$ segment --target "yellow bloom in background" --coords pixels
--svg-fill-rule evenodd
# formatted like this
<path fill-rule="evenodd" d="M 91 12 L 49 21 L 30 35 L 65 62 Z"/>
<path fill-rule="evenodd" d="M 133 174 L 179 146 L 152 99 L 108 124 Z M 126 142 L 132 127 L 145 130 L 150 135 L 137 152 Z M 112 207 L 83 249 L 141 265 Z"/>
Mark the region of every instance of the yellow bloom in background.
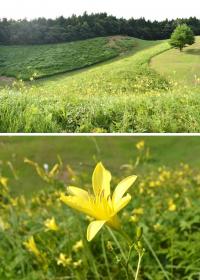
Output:
<path fill-rule="evenodd" d="M 140 150 L 144 149 L 145 144 L 144 140 L 139 141 L 137 144 L 136 142 L 136 147 L 139 151 Z"/>
<path fill-rule="evenodd" d="M 76 268 L 80 267 L 82 264 L 83 263 L 81 259 L 75 262 L 73 262 L 73 267 Z"/>
<path fill-rule="evenodd" d="M 168 210 L 172 212 L 175 211 L 176 211 L 176 205 L 171 198 L 170 200 L 169 198 L 168 205 Z"/>
<path fill-rule="evenodd" d="M 36 256 L 39 257 L 41 255 L 37 247 L 33 236 L 32 236 L 28 239 L 29 240 L 23 243 L 27 250 L 31 252 Z"/>
<path fill-rule="evenodd" d="M 137 223 L 139 221 L 139 217 L 136 215 L 132 215 L 130 218 L 130 222 Z"/>
<path fill-rule="evenodd" d="M 5 188 L 7 188 L 8 184 L 8 178 L 4 177 L 0 177 L 0 184 Z"/>
<path fill-rule="evenodd" d="M 112 197 L 111 196 L 110 189 L 111 173 L 105 169 L 102 163 L 98 163 L 95 168 L 92 177 L 93 195 L 83 189 L 71 186 L 68 189 L 69 195 L 62 194 L 60 198 L 62 202 L 73 208 L 90 216 L 96 220 L 90 223 L 87 230 L 87 240 L 91 241 L 99 231 L 105 224 L 116 230 L 120 230 L 121 227 L 120 222 L 116 214 L 121 210 L 130 202 L 131 198 L 130 194 L 124 195 L 131 186 L 136 180 L 137 176 L 130 176 L 121 181 L 117 186 L 114 191 Z"/>
<path fill-rule="evenodd" d="M 52 219 L 47 219 L 44 223 L 44 224 L 47 229 L 46 230 L 58 231 L 59 229 L 58 225 L 57 225 L 54 217 L 50 218 Z"/>
<path fill-rule="evenodd" d="M 77 241 L 73 247 L 72 248 L 72 249 L 74 252 L 78 252 L 80 250 L 84 247 L 83 245 L 83 241 L 81 240 L 79 241 Z"/>
<path fill-rule="evenodd" d="M 144 213 L 144 209 L 142 208 L 136 208 L 131 212 L 134 214 L 138 215 L 142 215 Z"/>
<path fill-rule="evenodd" d="M 61 265 L 65 267 L 69 266 L 72 262 L 72 261 L 71 257 L 67 257 L 65 254 L 61 253 L 60 252 L 59 258 L 57 260 L 57 265 Z"/>

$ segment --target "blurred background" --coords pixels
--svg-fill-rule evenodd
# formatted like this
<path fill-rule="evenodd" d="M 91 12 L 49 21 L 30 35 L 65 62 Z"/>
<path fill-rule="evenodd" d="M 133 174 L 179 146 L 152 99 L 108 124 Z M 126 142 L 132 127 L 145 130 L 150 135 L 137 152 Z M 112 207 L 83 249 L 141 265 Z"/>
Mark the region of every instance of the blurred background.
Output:
<path fill-rule="evenodd" d="M 138 165 L 136 169 L 137 174 L 144 174 L 146 171 L 158 168 L 160 166 L 167 166 L 174 167 L 179 166 L 181 162 L 189 164 L 193 167 L 199 168 L 200 164 L 200 137 L 181 137 L 177 136 L 173 137 L 139 137 L 135 136 L 127 137 L 90 137 L 81 136 L 61 137 L 15 137 L 0 137 L 0 172 L 10 178 L 11 192 L 14 194 L 23 194 L 27 195 L 47 187 L 47 184 L 38 177 L 30 166 L 23 162 L 25 157 L 42 165 L 47 164 L 51 167 L 58 161 L 57 156 L 61 157 L 64 165 L 70 165 L 75 171 L 90 171 L 91 173 L 95 165 L 98 161 L 102 161 L 115 175 L 118 175 L 122 166 L 136 160 L 139 151 L 136 146 L 138 142 L 144 141 L 148 152 L 148 158 L 143 165 Z M 16 174 L 13 176 L 10 166 L 10 162 Z"/>

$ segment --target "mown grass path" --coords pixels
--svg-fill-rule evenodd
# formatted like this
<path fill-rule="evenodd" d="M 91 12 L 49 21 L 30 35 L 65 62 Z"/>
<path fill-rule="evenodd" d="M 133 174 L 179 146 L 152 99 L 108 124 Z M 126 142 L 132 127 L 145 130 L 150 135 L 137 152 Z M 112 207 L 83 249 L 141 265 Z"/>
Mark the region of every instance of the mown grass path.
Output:
<path fill-rule="evenodd" d="M 196 42 L 194 45 L 184 48 L 182 52 L 176 49 L 171 49 L 165 52 L 154 57 L 151 61 L 151 67 L 161 74 L 172 80 L 177 81 L 183 85 L 194 86 L 200 86 L 200 37 L 196 37 Z"/>

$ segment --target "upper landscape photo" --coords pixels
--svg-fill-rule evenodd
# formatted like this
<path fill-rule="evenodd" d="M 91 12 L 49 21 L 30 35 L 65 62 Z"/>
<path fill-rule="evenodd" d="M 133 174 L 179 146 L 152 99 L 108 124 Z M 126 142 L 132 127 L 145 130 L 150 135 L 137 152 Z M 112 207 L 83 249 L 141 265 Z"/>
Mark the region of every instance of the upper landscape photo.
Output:
<path fill-rule="evenodd" d="M 200 132 L 200 5 L 199 0 L 184 1 L 176 1 L 141 0 L 137 2 L 130 0 L 119 1 L 109 0 L 78 0 L 68 1 L 60 0 L 54 1 L 9 0 L 1 2 L 0 17 L 0 133 L 189 133 Z"/>

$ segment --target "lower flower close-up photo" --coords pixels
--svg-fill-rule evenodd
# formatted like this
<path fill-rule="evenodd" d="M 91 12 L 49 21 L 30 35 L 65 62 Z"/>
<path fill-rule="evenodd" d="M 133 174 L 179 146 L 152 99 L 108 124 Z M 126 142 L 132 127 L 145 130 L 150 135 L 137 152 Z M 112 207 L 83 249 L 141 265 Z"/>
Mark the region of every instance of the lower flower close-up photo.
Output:
<path fill-rule="evenodd" d="M 200 137 L 110 137 L 89 136 L 69 137 L 9 137 L 1 136 L 0 141 L 1 155 L 0 164 L 0 279 L 31 280 L 37 280 L 76 279 L 80 280 L 95 279 L 113 279 L 156 280 L 189 279 L 198 280 L 200 276 L 200 261 L 199 257 L 200 245 L 199 223 L 200 209 L 199 205 L 200 191 Z"/>

